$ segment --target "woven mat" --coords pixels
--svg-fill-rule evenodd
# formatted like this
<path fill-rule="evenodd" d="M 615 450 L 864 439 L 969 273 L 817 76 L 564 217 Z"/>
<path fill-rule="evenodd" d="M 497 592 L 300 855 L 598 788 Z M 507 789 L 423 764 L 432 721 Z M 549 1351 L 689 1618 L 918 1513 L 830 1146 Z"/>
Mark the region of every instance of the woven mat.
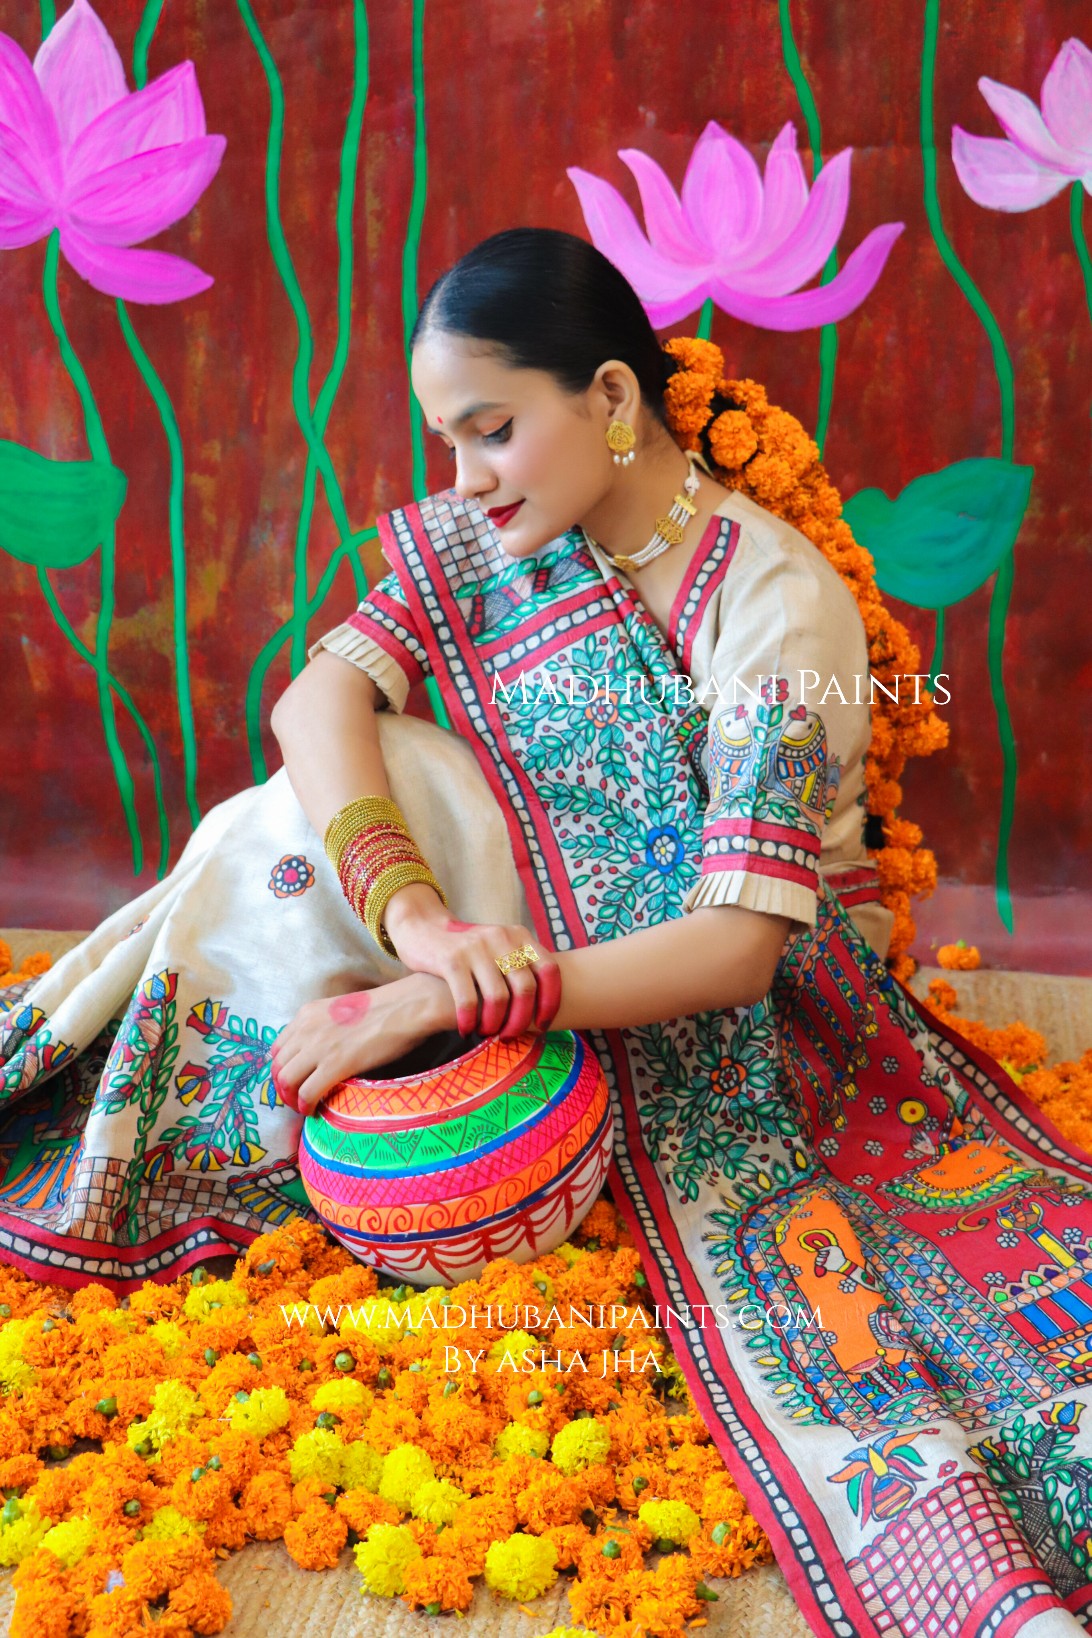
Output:
<path fill-rule="evenodd" d="M 226 1638 L 408 1638 L 451 1617 L 426 1618 L 400 1602 L 362 1595 L 351 1551 L 345 1551 L 336 1570 L 318 1573 L 301 1570 L 280 1543 L 253 1543 L 223 1562 L 218 1575 L 233 1597 L 234 1614 L 225 1631 Z M 1049 1061 L 1079 1058 L 1092 1043 L 1092 979 L 1004 971 L 948 972 L 922 967 L 910 987 L 923 997 L 929 978 L 943 976 L 956 986 L 961 1014 L 997 1027 L 1019 1018 L 1046 1036 Z M 797 1607 L 778 1568 L 765 1566 L 728 1581 L 708 1581 L 720 1598 L 706 1606 L 707 1625 L 701 1638 L 809 1638 L 810 1628 Z M 468 1638 L 536 1638 L 558 1625 L 574 1625 L 563 1580 L 551 1593 L 522 1607 L 478 1585 L 470 1612 L 459 1630 Z M 0 929 L 0 936 L 10 944 L 16 965 L 33 950 L 46 949 L 56 958 L 81 940 L 83 933 Z M 0 1582 L 0 1620 L 7 1629 L 15 1602 L 8 1572 Z"/>

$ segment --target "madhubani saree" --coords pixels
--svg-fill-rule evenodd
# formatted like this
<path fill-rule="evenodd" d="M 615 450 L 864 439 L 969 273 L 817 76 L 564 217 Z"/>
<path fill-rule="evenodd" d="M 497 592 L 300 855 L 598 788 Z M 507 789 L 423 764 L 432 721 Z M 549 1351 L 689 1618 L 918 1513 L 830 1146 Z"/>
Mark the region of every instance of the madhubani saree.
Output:
<path fill-rule="evenodd" d="M 631 590 L 576 536 L 531 562 L 503 567 L 491 529 L 450 496 L 391 514 L 381 528 L 393 600 L 374 629 L 390 656 L 407 642 L 438 681 L 455 729 L 470 742 L 499 799 L 538 936 L 560 950 L 672 916 L 700 878 L 738 878 L 716 902 L 747 902 L 739 874 L 798 889 L 780 901 L 795 919 L 769 994 L 759 1005 L 605 1032 L 587 1032 L 608 1073 L 618 1136 L 610 1187 L 640 1246 L 653 1293 L 696 1402 L 815 1631 L 844 1638 L 879 1633 L 1039 1638 L 1083 1630 L 1092 1602 L 1092 1417 L 1080 1395 L 1092 1372 L 1092 1162 L 1043 1120 L 997 1063 L 924 1015 L 855 926 L 846 907 L 863 884 L 850 870 L 842 897 L 815 866 L 831 793 L 823 717 L 798 701 L 785 642 L 757 704 L 700 716 L 668 689 L 621 689 L 627 675 L 657 683 L 681 661 Z M 612 828 L 627 829 L 632 861 L 619 883 Z M 603 676 L 596 721 L 610 732 L 591 732 L 585 699 Z M 810 616 L 818 627 L 830 605 L 820 577 Z M 521 672 L 535 674 L 536 687 L 497 687 Z M 730 620 L 717 643 L 734 660 Z M 799 895 L 815 893 L 813 925 Z M 680 598 L 701 581 L 696 563 Z"/>
<path fill-rule="evenodd" d="M 575 533 L 521 563 L 507 559 L 482 515 L 445 494 L 382 520 L 389 577 L 326 645 L 372 670 L 394 708 L 378 718 L 392 792 L 461 919 L 523 921 L 557 950 L 597 942 L 715 903 L 787 914 L 792 925 L 770 992 L 759 1004 L 586 1035 L 604 1065 L 615 1111 L 616 1149 L 609 1186 L 640 1247 L 655 1303 L 699 1409 L 816 1632 L 1050 1636 L 1083 1630 L 1088 1607 L 1092 1421 L 1079 1394 L 1092 1373 L 1091 1162 L 1047 1125 L 995 1062 L 925 1016 L 884 965 L 877 882 L 862 841 L 867 708 L 805 702 L 800 669 L 830 670 L 824 645 L 867 670 L 867 651 L 835 572 L 801 536 L 735 496 L 702 544 L 663 633 L 625 582 Z M 304 999 L 398 976 L 346 908 L 321 850 L 282 773 L 206 815 L 171 876 L 111 918 L 0 1020 L 0 1255 L 67 1284 L 165 1277 L 306 1210 L 294 1162 L 300 1120 L 271 1096 L 269 1045 Z M 409 683 L 430 671 L 441 690 L 456 734 L 400 715 Z M 709 707 L 669 684 L 679 672 L 740 678 L 755 692 Z"/>

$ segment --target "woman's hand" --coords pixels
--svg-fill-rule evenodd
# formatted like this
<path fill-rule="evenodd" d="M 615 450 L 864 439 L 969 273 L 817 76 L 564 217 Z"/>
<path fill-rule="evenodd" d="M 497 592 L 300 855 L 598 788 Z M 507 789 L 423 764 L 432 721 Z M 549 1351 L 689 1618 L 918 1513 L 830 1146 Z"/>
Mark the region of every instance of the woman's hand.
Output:
<path fill-rule="evenodd" d="M 533 932 L 523 926 L 464 923 L 452 916 L 432 888 L 417 882 L 391 897 L 384 915 L 384 924 L 402 962 L 416 972 L 430 974 L 445 980 L 455 1005 L 458 1032 L 510 1039 L 532 1029 L 547 1031 L 561 1002 L 561 977 L 553 951 L 538 942 Z M 540 953 L 538 963 L 502 974 L 495 961 L 525 944 L 530 944 Z"/>
<path fill-rule="evenodd" d="M 454 1028 L 452 1000 L 444 982 L 430 975 L 415 973 L 371 989 L 305 1003 L 276 1039 L 271 1056 L 273 1086 L 284 1104 L 304 1115 L 310 1115 L 331 1090 L 343 1080 L 391 1062 L 432 1035 Z"/>

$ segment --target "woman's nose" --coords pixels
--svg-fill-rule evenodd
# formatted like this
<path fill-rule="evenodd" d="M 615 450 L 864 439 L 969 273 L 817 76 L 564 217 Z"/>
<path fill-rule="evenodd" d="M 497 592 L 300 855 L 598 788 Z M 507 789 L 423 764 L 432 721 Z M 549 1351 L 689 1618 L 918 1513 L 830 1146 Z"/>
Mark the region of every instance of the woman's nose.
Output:
<path fill-rule="evenodd" d="M 496 486 L 496 480 L 486 465 L 473 452 L 466 455 L 457 455 L 454 487 L 460 498 L 471 501 L 476 500 L 492 491 Z"/>

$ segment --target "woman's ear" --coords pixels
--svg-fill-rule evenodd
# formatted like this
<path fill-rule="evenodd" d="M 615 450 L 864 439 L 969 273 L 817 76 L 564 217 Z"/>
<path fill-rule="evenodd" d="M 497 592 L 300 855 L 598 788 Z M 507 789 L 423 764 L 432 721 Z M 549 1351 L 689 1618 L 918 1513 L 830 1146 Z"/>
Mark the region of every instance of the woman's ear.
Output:
<path fill-rule="evenodd" d="M 622 420 L 632 425 L 636 423 L 642 403 L 640 388 L 633 370 L 621 360 L 613 359 L 607 361 L 599 367 L 592 383 L 592 394 L 599 400 L 608 420 Z"/>

